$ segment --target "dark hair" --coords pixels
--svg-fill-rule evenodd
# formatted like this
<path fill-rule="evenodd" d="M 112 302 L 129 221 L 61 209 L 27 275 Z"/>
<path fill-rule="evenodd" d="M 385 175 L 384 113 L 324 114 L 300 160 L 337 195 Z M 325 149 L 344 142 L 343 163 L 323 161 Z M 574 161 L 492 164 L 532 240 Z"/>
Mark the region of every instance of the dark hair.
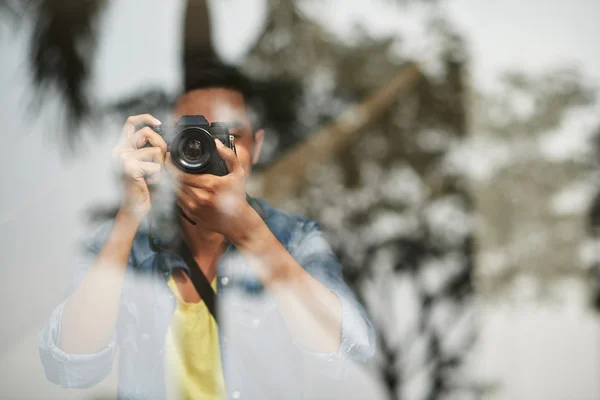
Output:
<path fill-rule="evenodd" d="M 250 79 L 234 66 L 225 64 L 214 57 L 197 57 L 195 58 L 186 60 L 184 90 L 186 92 L 198 89 L 215 88 L 224 88 L 234 90 L 242 94 L 248 103 L 252 97 L 252 84 Z"/>
<path fill-rule="evenodd" d="M 275 74 L 266 79 L 251 78 L 247 76 L 234 66 L 225 64 L 216 57 L 199 55 L 194 56 L 188 55 L 185 60 L 185 73 L 184 90 L 187 92 L 198 89 L 217 88 L 224 88 L 239 92 L 244 98 L 253 133 L 259 128 L 263 128 L 271 132 L 278 132 L 279 143 L 283 148 L 295 142 L 300 124 L 297 118 L 297 108 L 301 103 L 303 91 L 301 82 L 294 78 L 283 74 Z"/>
<path fill-rule="evenodd" d="M 238 92 L 243 96 L 247 109 L 255 111 L 252 106 L 256 101 L 253 82 L 236 67 L 224 63 L 215 57 L 201 57 L 190 57 L 185 60 L 184 92 L 187 92 L 200 89 L 217 88 L 229 89 Z M 249 113 L 253 131 L 258 127 L 258 122 L 255 117 L 254 112 Z"/>

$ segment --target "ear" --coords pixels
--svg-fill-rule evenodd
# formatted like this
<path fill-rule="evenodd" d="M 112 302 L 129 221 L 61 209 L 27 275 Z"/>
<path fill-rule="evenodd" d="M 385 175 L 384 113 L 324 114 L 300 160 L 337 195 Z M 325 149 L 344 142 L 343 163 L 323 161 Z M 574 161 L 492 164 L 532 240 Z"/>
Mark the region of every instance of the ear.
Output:
<path fill-rule="evenodd" d="M 265 130 L 261 129 L 257 131 L 256 131 L 254 135 L 254 145 L 252 157 L 252 164 L 254 165 L 258 162 L 264 141 L 264 131 Z"/>

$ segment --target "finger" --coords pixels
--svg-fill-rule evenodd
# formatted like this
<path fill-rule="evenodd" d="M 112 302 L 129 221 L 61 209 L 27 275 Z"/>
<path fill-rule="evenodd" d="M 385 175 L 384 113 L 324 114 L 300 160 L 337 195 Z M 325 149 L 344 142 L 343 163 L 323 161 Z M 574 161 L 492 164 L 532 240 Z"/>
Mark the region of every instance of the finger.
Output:
<path fill-rule="evenodd" d="M 214 195 L 211 191 L 203 188 L 199 188 L 191 187 L 187 185 L 180 185 L 178 188 L 177 193 L 188 197 L 192 199 L 197 199 L 199 204 L 204 205 L 208 204 Z"/>
<path fill-rule="evenodd" d="M 134 133 L 132 136 L 128 138 L 124 147 L 127 147 L 135 149 L 139 149 L 143 147 L 148 143 L 152 146 L 160 148 L 162 150 L 163 154 L 167 152 L 167 145 L 163 138 L 157 133 L 149 127 L 145 127 Z"/>
<path fill-rule="evenodd" d="M 148 147 L 144 148 L 135 150 L 123 151 L 120 154 L 120 158 L 122 163 L 124 163 L 128 160 L 132 159 L 140 161 L 145 161 L 154 162 L 164 166 L 164 155 L 162 151 L 159 147 Z"/>
<path fill-rule="evenodd" d="M 177 187 L 188 187 L 192 189 L 201 189 L 214 194 L 222 181 L 218 180 L 224 178 L 209 174 L 188 174 L 182 171 L 174 165 L 172 160 L 168 159 L 165 163 L 166 168 L 174 179 Z"/>
<path fill-rule="evenodd" d="M 179 206 L 189 215 L 197 215 L 199 210 L 205 207 L 210 207 L 212 204 L 212 196 L 208 192 L 200 190 L 198 191 L 190 191 L 189 189 L 181 188 L 177 193 L 177 197 L 176 201 Z"/>
<path fill-rule="evenodd" d="M 176 199 L 176 203 L 184 212 L 188 216 L 193 214 L 194 204 L 194 203 L 191 197 L 185 193 L 181 192 L 178 192 L 177 195 Z"/>
<path fill-rule="evenodd" d="M 219 186 L 221 177 L 216 176 L 211 174 L 196 174 L 180 173 L 177 178 L 180 184 L 196 189 L 202 189 L 214 193 Z"/>
<path fill-rule="evenodd" d="M 161 125 L 161 122 L 150 114 L 142 114 L 140 115 L 130 116 L 126 121 L 123 127 L 122 132 L 122 138 L 124 139 L 129 137 L 133 135 L 137 130 L 137 126 L 144 125 L 148 125 L 152 126 Z"/>
<path fill-rule="evenodd" d="M 148 178 L 157 179 L 159 175 L 162 168 L 159 164 L 152 162 L 140 161 L 132 159 L 126 162 L 123 166 L 123 172 L 125 176 L 130 178 L 136 180 L 144 178 Z"/>
<path fill-rule="evenodd" d="M 215 139 L 216 147 L 219 154 L 223 159 L 225 161 L 227 168 L 230 173 L 234 173 L 240 171 L 238 170 L 243 169 L 236 155 L 233 150 L 225 146 L 219 139 Z"/>

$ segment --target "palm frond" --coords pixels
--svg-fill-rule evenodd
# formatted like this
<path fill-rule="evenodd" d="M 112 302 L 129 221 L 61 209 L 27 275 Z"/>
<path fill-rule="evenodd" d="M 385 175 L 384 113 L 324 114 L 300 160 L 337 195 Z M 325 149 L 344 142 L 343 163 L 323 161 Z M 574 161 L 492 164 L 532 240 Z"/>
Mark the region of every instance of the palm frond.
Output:
<path fill-rule="evenodd" d="M 20 20 L 25 16 L 26 12 L 34 0 L 0 0 L 0 10 L 8 14 L 4 14 L 12 19 Z"/>
<path fill-rule="evenodd" d="M 67 107 L 67 121 L 71 128 L 79 124 L 89 113 L 89 100 L 85 88 L 90 72 L 90 68 L 96 45 L 96 24 L 98 15 L 107 4 L 107 0 L 39 0 L 35 6 L 33 12 L 34 25 L 29 56 L 33 84 L 39 89 L 42 94 L 47 95 L 52 91 L 56 91 L 63 97 Z M 73 134 L 68 134 L 67 139 L 71 146 L 75 138 Z M 70 133 L 76 131 L 69 128 Z M 39 106 L 40 96 L 37 101 Z"/>

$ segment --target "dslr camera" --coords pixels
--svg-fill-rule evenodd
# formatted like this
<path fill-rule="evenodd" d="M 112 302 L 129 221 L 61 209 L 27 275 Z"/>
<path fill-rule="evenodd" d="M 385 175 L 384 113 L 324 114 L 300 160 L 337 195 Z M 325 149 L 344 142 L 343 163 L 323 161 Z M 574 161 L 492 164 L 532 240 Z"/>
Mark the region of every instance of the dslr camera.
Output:
<path fill-rule="evenodd" d="M 160 126 L 150 126 L 155 132 L 162 136 L 166 143 L 173 162 L 178 168 L 187 173 L 198 174 L 211 174 L 219 176 L 223 176 L 229 173 L 225 162 L 218 153 L 216 148 L 215 139 L 219 139 L 224 145 L 236 152 L 234 140 L 234 136 L 229 133 L 228 124 L 219 122 L 209 123 L 203 115 L 186 115 L 181 117 L 178 123 L 172 128 Z M 177 221 L 178 215 L 183 217 L 192 224 L 196 225 L 174 201 L 173 196 L 168 186 L 157 185 L 152 187 L 152 209 L 149 215 L 149 239 L 150 247 L 155 251 L 166 251 L 178 248 L 181 243 Z M 145 147 L 152 147 L 148 143 Z"/>
<path fill-rule="evenodd" d="M 229 172 L 224 161 L 216 150 L 215 139 L 219 139 L 224 145 L 236 152 L 234 140 L 234 136 L 230 134 L 227 123 L 217 122 L 210 124 L 203 115 L 183 115 L 173 129 L 165 128 L 161 125 L 150 127 L 156 132 L 163 137 L 171 153 L 172 161 L 178 168 L 187 173 L 200 174 L 211 174 L 224 177 Z"/>

